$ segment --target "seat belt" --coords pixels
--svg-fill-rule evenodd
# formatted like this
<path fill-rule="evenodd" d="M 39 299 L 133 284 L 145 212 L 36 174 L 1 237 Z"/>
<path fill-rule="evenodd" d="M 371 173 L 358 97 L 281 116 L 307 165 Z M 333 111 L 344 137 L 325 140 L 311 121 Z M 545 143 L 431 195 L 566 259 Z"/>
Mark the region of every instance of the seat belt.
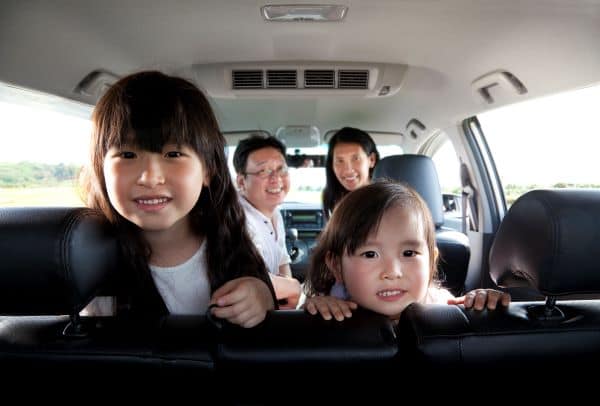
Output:
<path fill-rule="evenodd" d="M 465 163 L 461 162 L 460 167 L 460 175 L 462 190 L 462 205 L 461 209 L 462 213 L 462 230 L 465 235 L 468 230 L 478 231 L 478 219 L 477 196 L 477 191 L 473 185 L 468 169 Z M 469 229 L 467 226 L 467 216 L 469 220 Z"/>

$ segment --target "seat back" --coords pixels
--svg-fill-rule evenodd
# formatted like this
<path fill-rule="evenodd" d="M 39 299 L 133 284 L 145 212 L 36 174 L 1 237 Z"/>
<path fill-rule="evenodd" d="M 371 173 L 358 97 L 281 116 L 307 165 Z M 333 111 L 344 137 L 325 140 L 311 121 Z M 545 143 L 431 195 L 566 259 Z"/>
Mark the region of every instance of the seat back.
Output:
<path fill-rule="evenodd" d="M 469 239 L 464 234 L 444 227 L 443 204 L 442 195 L 436 168 L 431 158 L 423 155 L 405 154 L 385 157 L 379 161 L 374 170 L 373 179 L 384 178 L 407 184 L 417 191 L 423 198 L 429 207 L 436 229 L 436 243 L 440 254 L 439 269 L 440 278 L 443 282 L 444 287 L 450 290 L 455 296 L 462 292 L 467 272 L 470 255 Z"/>
<path fill-rule="evenodd" d="M 386 178 L 399 182 L 403 182 L 409 185 L 418 192 L 428 205 L 436 228 L 442 227 L 444 223 L 443 212 L 443 203 L 441 190 L 436 168 L 431 158 L 423 155 L 407 154 L 402 155 L 395 155 L 386 157 L 380 160 L 376 166 L 373 173 L 373 179 Z"/>
<path fill-rule="evenodd" d="M 391 364 L 398 350 L 393 327 L 388 317 L 358 311 L 346 322 L 328 321 L 300 310 L 269 312 L 264 322 L 252 329 L 247 329 L 201 315 L 173 315 L 137 318 L 126 312 L 107 317 L 80 316 L 76 319 L 80 329 L 74 335 L 67 327 L 75 324 L 73 315 L 80 311 L 112 275 L 114 269 L 120 270 L 117 240 L 112 228 L 100 213 L 85 208 L 1 208 L 0 216 L 0 368 L 12 377 L 31 383 L 49 383 L 56 379 L 65 384 L 81 386 L 110 378 L 112 384 L 122 382 L 130 384 L 132 375 L 143 382 L 180 384 L 189 379 L 195 389 L 213 390 L 223 384 L 222 404 L 264 404 L 264 394 L 250 377 L 278 376 L 283 369 L 290 381 L 299 381 L 309 375 L 321 380 L 334 381 L 344 373 L 344 382 L 371 367 L 374 372 Z M 237 382 L 236 391 L 230 391 L 230 382 Z M 246 390 L 240 385 L 247 382 Z"/>
<path fill-rule="evenodd" d="M 512 206 L 502 221 L 490 250 L 490 275 L 496 284 L 509 288 L 519 288 L 528 287 L 546 296 L 555 296 L 559 297 L 574 294 L 589 294 L 600 293 L 600 275 L 597 254 L 600 250 L 600 190 L 578 190 L 556 189 L 554 190 L 535 190 L 522 195 Z"/>
<path fill-rule="evenodd" d="M 0 315 L 45 315 L 74 314 L 78 312 L 88 303 L 107 276 L 117 267 L 118 246 L 111 227 L 101 213 L 87 208 L 10 208 L 0 208 L 0 251 L 2 258 L 0 262 Z"/>
<path fill-rule="evenodd" d="M 583 364 L 593 367 L 600 361 L 600 300 L 560 300 L 566 295 L 600 293 L 600 277 L 597 254 L 600 250 L 600 190 L 536 190 L 523 195 L 513 204 L 501 223 L 490 252 L 490 276 L 499 286 L 509 288 L 527 286 L 548 297 L 547 301 L 514 302 L 506 309 L 479 312 L 459 306 L 411 305 L 403 314 L 399 324 L 400 352 L 410 352 L 421 366 L 434 365 L 450 368 L 475 368 L 483 377 L 494 371 L 511 369 L 511 378 L 517 373 L 528 373 L 533 370 L 548 376 L 560 367 L 569 367 L 570 372 Z"/>

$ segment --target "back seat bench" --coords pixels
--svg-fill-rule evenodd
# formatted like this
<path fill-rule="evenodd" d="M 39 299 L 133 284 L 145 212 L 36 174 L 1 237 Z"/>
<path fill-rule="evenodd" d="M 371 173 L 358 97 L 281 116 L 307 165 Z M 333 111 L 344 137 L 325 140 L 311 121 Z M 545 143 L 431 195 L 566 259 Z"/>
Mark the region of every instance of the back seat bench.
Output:
<path fill-rule="evenodd" d="M 508 289 L 533 289 L 547 299 L 542 301 L 514 302 L 504 311 L 476 312 L 460 306 L 432 306 L 412 305 L 403 313 L 398 330 L 399 343 L 406 356 L 419 368 L 442 368 L 464 372 L 473 371 L 469 376 L 486 380 L 496 372 L 505 376 L 528 376 L 533 371 L 549 378 L 560 376 L 560 381 L 582 376 L 584 370 L 581 366 L 595 367 L 600 359 L 600 300 L 562 300 L 576 295 L 600 294 L 600 272 L 597 255 L 600 250 L 600 191 L 594 190 L 537 190 L 526 193 L 513 204 L 499 227 L 490 251 L 490 275 L 499 286 Z"/>
<path fill-rule="evenodd" d="M 460 306 L 410 305 L 396 327 L 386 317 L 359 310 L 346 322 L 326 321 L 298 310 L 270 312 L 262 324 L 250 330 L 225 323 L 219 327 L 204 316 L 169 316 L 155 320 L 134 320 L 123 317 L 80 317 L 74 316 L 101 290 L 103 280 L 119 270 L 118 249 L 111 228 L 98 213 L 80 208 L 0 209 L 0 332 L 0 367 L 16 371 L 22 370 L 29 380 L 37 370 L 48 380 L 48 375 L 75 380 L 106 373 L 127 379 L 131 376 L 200 380 L 207 388 L 214 383 L 248 381 L 283 376 L 298 382 L 314 379 L 330 382 L 348 382 L 371 374 L 382 380 L 410 382 L 418 377 L 413 371 L 459 371 L 450 375 L 459 379 L 475 367 L 478 378 L 507 367 L 514 373 L 579 364 L 595 365 L 600 357 L 600 300 L 559 300 L 564 294 L 600 292 L 600 274 L 597 270 L 596 253 L 600 251 L 600 191 L 535 191 L 524 195 L 511 207 L 496 236 L 490 256 L 491 277 L 501 286 L 507 287 L 528 285 L 550 299 L 545 302 L 514 302 L 504 311 L 476 312 Z M 249 385 L 246 391 L 229 391 L 227 395 L 245 397 L 258 387 Z M 255 400 L 262 401 L 263 392 L 257 391 Z"/>
<path fill-rule="evenodd" d="M 142 377 L 193 377 L 214 383 L 215 378 L 227 380 L 247 366 L 266 372 L 283 368 L 300 371 L 305 366 L 324 366 L 338 368 L 338 372 L 371 364 L 375 365 L 387 363 L 395 356 L 397 349 L 393 327 L 385 317 L 359 312 L 348 322 L 342 324 L 311 316 L 300 310 L 271 312 L 258 328 L 245 329 L 225 323 L 221 328 L 204 316 L 183 316 L 171 315 L 155 320 L 134 320 L 123 316 L 107 317 L 79 317 L 79 312 L 101 291 L 112 290 L 105 285 L 119 269 L 119 251 L 113 230 L 100 213 L 84 208 L 0 208 L 0 250 L 3 258 L 0 262 L 0 368 L 9 368 L 13 371 L 21 370 L 31 379 L 31 371 L 42 369 L 44 379 L 48 378 L 47 371 L 60 371 L 61 378 L 90 380 L 92 376 L 120 376 L 128 380 L 132 373 Z M 304 371 L 296 376 L 301 380 Z"/>

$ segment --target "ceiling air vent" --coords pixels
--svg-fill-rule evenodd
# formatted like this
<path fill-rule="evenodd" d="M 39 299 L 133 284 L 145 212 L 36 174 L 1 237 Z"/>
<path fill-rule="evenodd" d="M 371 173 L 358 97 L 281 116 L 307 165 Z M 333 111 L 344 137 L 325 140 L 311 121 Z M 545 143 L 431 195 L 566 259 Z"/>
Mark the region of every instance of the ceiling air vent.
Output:
<path fill-rule="evenodd" d="M 233 89 L 263 89 L 263 74 L 262 70 L 233 70 L 232 73 L 232 77 Z"/>
<path fill-rule="evenodd" d="M 335 74 L 333 70 L 304 70 L 304 88 L 334 88 L 335 82 Z"/>
<path fill-rule="evenodd" d="M 297 70 L 267 70 L 267 88 L 278 88 L 282 89 L 297 88 Z"/>
<path fill-rule="evenodd" d="M 369 75 L 369 70 L 338 70 L 338 89 L 368 89 Z"/>
<path fill-rule="evenodd" d="M 285 97 L 312 98 L 316 96 L 327 96 L 357 98 L 389 97 L 396 94 L 401 88 L 407 69 L 406 65 L 395 64 L 334 61 L 308 61 L 300 63 L 296 61 L 257 61 L 253 62 L 222 63 L 193 65 L 190 72 L 210 97 L 231 99 L 279 96 Z"/>

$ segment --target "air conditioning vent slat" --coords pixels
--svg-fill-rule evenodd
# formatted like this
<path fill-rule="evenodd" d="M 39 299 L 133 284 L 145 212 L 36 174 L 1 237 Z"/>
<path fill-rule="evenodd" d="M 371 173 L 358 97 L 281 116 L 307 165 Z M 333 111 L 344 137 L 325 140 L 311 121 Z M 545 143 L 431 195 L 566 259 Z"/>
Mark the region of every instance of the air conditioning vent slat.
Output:
<path fill-rule="evenodd" d="M 368 89 L 369 75 L 369 70 L 338 70 L 338 88 L 343 89 Z"/>
<path fill-rule="evenodd" d="M 297 70 L 267 70 L 267 88 L 297 88 Z"/>
<path fill-rule="evenodd" d="M 395 93 L 399 88 L 405 67 L 399 65 L 390 67 L 386 65 L 382 67 L 378 65 L 372 67 L 354 66 L 350 63 L 327 64 L 314 62 L 303 66 L 291 63 L 253 64 L 249 63 L 241 64 L 230 70 L 231 80 L 227 87 L 241 95 L 253 95 L 265 91 L 272 94 L 296 94 L 300 96 L 308 96 L 317 94 L 364 95 L 368 97 L 387 96 Z M 385 71 L 386 83 L 382 83 L 383 73 Z"/>
<path fill-rule="evenodd" d="M 261 89 L 264 87 L 263 80 L 263 70 L 233 70 L 232 73 L 232 85 L 233 89 Z"/>
<path fill-rule="evenodd" d="M 334 88 L 335 84 L 335 72 L 332 70 L 305 70 L 304 75 L 304 88 Z"/>

